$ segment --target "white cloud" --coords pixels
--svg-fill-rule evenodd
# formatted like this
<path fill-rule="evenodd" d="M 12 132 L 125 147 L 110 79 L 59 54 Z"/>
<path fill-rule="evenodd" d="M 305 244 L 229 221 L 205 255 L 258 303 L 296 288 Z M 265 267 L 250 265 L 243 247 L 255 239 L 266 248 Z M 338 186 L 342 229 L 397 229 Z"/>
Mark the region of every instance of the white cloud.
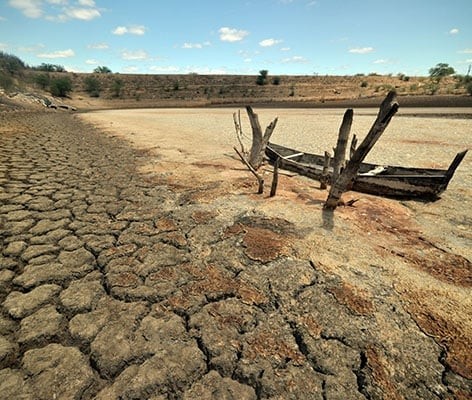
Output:
<path fill-rule="evenodd" d="M 91 7 L 95 7 L 95 1 L 93 0 L 78 0 L 78 4 L 82 6 Z"/>
<path fill-rule="evenodd" d="M 4 51 L 5 50 L 9 47 L 8 46 L 6 43 L 0 43 L 0 50 Z"/>
<path fill-rule="evenodd" d="M 349 53 L 358 54 L 366 54 L 370 53 L 374 51 L 374 48 L 372 47 L 364 47 L 360 48 L 353 48 L 349 49 Z"/>
<path fill-rule="evenodd" d="M 269 38 L 271 39 L 265 39 L 258 43 L 262 47 L 269 47 L 273 46 L 282 42 L 281 40 L 276 40 L 278 39 Z"/>
<path fill-rule="evenodd" d="M 101 16 L 101 12 L 97 9 L 93 0 L 77 0 L 76 7 L 67 7 L 69 0 L 9 0 L 9 4 L 10 6 L 19 10 L 28 18 L 40 18 L 44 16 L 45 19 L 52 21 L 59 21 L 63 22 L 72 19 L 77 19 L 87 21 Z M 53 15 L 46 14 L 47 11 L 56 11 L 59 6 L 62 13 Z M 48 4 L 52 7 L 47 8 Z"/>
<path fill-rule="evenodd" d="M 184 43 L 182 46 L 183 49 L 199 49 L 203 48 L 203 45 L 199 43 Z"/>
<path fill-rule="evenodd" d="M 122 59 L 127 60 L 144 60 L 149 58 L 148 53 L 143 50 L 139 50 L 137 51 L 123 51 L 121 54 Z"/>
<path fill-rule="evenodd" d="M 164 73 L 162 74 L 169 73 L 176 73 L 180 72 L 180 68 L 176 66 L 152 66 L 148 69 L 151 71 L 157 73 Z"/>
<path fill-rule="evenodd" d="M 106 43 L 94 43 L 96 44 L 91 44 L 86 47 L 90 49 L 101 50 L 105 50 L 109 48 L 109 45 Z"/>
<path fill-rule="evenodd" d="M 377 64 L 386 64 L 390 61 L 383 59 L 379 59 L 377 60 L 376 60 L 372 63 Z"/>
<path fill-rule="evenodd" d="M 458 51 L 458 53 L 463 54 L 472 54 L 472 49 L 463 49 L 465 50 Z"/>
<path fill-rule="evenodd" d="M 42 53 L 37 55 L 38 58 L 57 59 L 55 58 L 67 58 L 75 56 L 75 52 L 71 49 L 66 49 L 68 50 L 63 50 L 57 51 L 50 53 Z"/>
<path fill-rule="evenodd" d="M 287 58 L 286 58 L 281 61 L 284 63 L 307 63 L 308 61 L 305 57 L 299 56 L 295 56 Z"/>
<path fill-rule="evenodd" d="M 184 43 L 181 47 L 184 49 L 200 49 L 207 46 L 209 46 L 212 44 L 208 41 L 201 43 L 187 43 L 189 42 Z"/>
<path fill-rule="evenodd" d="M 456 35 L 460 33 L 458 32 L 460 32 L 458 28 L 454 28 L 450 30 L 449 33 L 451 35 Z"/>
<path fill-rule="evenodd" d="M 244 30 L 240 30 L 232 28 L 227 27 L 223 27 L 219 29 L 220 39 L 221 41 L 230 42 L 235 42 L 243 40 L 245 37 L 249 35 L 249 32 Z"/>
<path fill-rule="evenodd" d="M 96 65 L 100 64 L 97 60 L 91 59 L 89 59 L 85 61 L 86 64 L 91 65 Z"/>
<path fill-rule="evenodd" d="M 129 26 L 119 26 L 115 28 L 112 32 L 113 34 L 118 35 L 130 34 L 137 35 L 144 35 L 146 30 L 146 27 L 142 25 L 133 25 Z"/>
<path fill-rule="evenodd" d="M 90 8 L 67 8 L 64 15 L 68 18 L 88 21 L 101 16 L 100 12 L 96 9 Z"/>
<path fill-rule="evenodd" d="M 123 69 L 124 74 L 125 73 L 137 73 L 139 70 L 139 68 L 135 66 L 128 66 Z"/>
<path fill-rule="evenodd" d="M 8 4 L 12 7 L 22 12 L 26 17 L 31 18 L 39 18 L 43 15 L 43 11 L 41 7 L 43 1 L 39 0 L 9 0 Z"/>
<path fill-rule="evenodd" d="M 6 18 L 2 16 L 0 16 L 0 22 L 5 21 L 6 21 Z"/>
<path fill-rule="evenodd" d="M 291 48 L 289 47 L 283 47 L 285 48 L 281 48 L 280 50 L 286 52 L 291 50 Z"/>

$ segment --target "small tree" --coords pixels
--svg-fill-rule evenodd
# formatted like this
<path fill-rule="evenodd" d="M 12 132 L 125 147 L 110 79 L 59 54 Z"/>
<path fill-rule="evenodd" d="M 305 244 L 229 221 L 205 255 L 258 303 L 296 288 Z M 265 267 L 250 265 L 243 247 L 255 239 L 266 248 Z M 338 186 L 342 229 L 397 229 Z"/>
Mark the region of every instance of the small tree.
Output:
<path fill-rule="evenodd" d="M 94 69 L 95 74 L 96 73 L 106 73 L 104 74 L 112 73 L 111 69 L 105 66 L 99 66 Z"/>
<path fill-rule="evenodd" d="M 68 93 L 72 91 L 72 83 L 69 77 L 63 77 L 59 78 L 56 78 L 51 81 L 50 86 L 50 91 L 53 96 L 61 97 L 65 97 L 69 94 Z"/>
<path fill-rule="evenodd" d="M 450 67 L 447 63 L 438 63 L 436 66 L 429 69 L 429 73 L 430 77 L 439 81 L 441 78 L 454 74 L 455 72 L 454 68 Z"/>
<path fill-rule="evenodd" d="M 268 70 L 260 70 L 259 73 L 260 75 L 257 77 L 256 84 L 261 85 L 265 85 L 267 82 L 268 74 Z"/>
<path fill-rule="evenodd" d="M 100 95 L 101 87 L 100 82 L 97 78 L 92 76 L 87 76 L 84 81 L 85 85 L 85 89 L 88 94 L 92 97 L 99 97 Z"/>

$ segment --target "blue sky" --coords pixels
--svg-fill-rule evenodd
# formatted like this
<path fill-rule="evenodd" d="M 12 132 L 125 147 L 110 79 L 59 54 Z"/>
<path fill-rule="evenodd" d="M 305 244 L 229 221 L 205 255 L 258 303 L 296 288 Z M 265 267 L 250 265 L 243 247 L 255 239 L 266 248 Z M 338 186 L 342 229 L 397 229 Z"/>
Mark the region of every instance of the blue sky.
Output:
<path fill-rule="evenodd" d="M 465 74 L 472 61 L 472 0 L 323 0 L 65 0 L 1 0 L 0 5 L 0 50 L 17 55 L 30 65 L 45 63 L 60 64 L 70 71 L 91 72 L 98 65 L 108 66 L 113 72 L 128 73 L 141 73 L 258 74 L 258 70 L 265 69 L 272 75 L 294 74 L 299 75 L 352 75 L 358 73 L 404 73 L 410 75 L 428 75 L 428 69 L 440 62 L 449 63 L 458 73 Z"/>

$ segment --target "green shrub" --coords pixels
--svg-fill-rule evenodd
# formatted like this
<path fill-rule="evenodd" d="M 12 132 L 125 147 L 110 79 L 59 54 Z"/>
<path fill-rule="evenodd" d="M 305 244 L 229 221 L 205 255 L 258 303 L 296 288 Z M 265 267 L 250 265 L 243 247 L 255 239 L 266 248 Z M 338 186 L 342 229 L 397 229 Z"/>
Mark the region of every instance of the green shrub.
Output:
<path fill-rule="evenodd" d="M 35 84 L 36 84 L 43 90 L 45 90 L 50 84 L 50 77 L 48 74 L 42 73 L 34 76 L 33 80 Z"/>
<path fill-rule="evenodd" d="M 26 68 L 26 64 L 19 58 L 13 55 L 0 51 L 0 70 L 11 75 L 17 74 L 22 72 Z"/>
<path fill-rule="evenodd" d="M 368 86 L 368 82 L 366 81 L 362 81 L 360 85 L 361 88 L 366 88 Z"/>
<path fill-rule="evenodd" d="M 72 91 L 72 83 L 69 77 L 62 77 L 60 78 L 56 78 L 51 81 L 50 86 L 50 91 L 53 96 L 61 97 L 65 97 L 69 94 L 68 93 Z"/>
<path fill-rule="evenodd" d="M 112 96 L 116 98 L 121 97 L 122 93 L 123 85 L 123 81 L 120 79 L 115 79 L 115 80 L 112 85 Z"/>
<path fill-rule="evenodd" d="M 97 78 L 92 76 L 87 76 L 84 81 L 85 85 L 85 91 L 92 97 L 98 97 L 100 96 L 101 86 L 100 82 Z"/>
<path fill-rule="evenodd" d="M 4 89 L 7 93 L 8 92 L 13 88 L 14 84 L 13 78 L 8 74 L 0 71 L 0 87 Z"/>
<path fill-rule="evenodd" d="M 256 80 L 256 84 L 259 85 L 265 85 L 267 82 L 268 74 L 268 70 L 261 70 L 260 72 L 259 70 L 259 75 Z"/>
<path fill-rule="evenodd" d="M 105 66 L 99 66 L 94 69 L 95 74 L 96 73 L 106 73 L 104 74 L 112 73 L 111 69 Z"/>
<path fill-rule="evenodd" d="M 472 82 L 470 82 L 466 84 L 465 87 L 466 90 L 468 94 L 472 96 Z"/>
<path fill-rule="evenodd" d="M 273 77 L 272 82 L 273 85 L 279 85 L 281 80 L 282 79 L 278 76 L 274 76 L 276 77 Z"/>

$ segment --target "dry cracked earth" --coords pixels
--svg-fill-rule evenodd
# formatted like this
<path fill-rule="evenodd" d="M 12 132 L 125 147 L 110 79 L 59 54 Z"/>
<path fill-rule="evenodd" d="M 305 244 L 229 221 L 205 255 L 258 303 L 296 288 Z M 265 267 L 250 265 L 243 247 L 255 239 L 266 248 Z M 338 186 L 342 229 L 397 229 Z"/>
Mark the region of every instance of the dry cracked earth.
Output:
<path fill-rule="evenodd" d="M 199 202 L 194 190 L 179 191 L 141 176 L 136 170 L 147 155 L 132 149 L 119 139 L 106 136 L 68 114 L 36 112 L 0 113 L 0 399 L 401 399 L 436 399 L 469 398 L 472 381 L 456 373 L 447 362 L 445 349 L 423 331 L 395 299 L 391 287 L 378 287 L 384 300 L 380 305 L 320 268 L 316 263 L 287 250 L 286 241 L 303 237 L 305 233 L 287 221 L 228 204 L 226 213 L 218 212 L 207 202 Z M 386 336 L 385 325 L 399 333 L 391 340 Z M 372 309 L 383 310 L 384 322 Z"/>

